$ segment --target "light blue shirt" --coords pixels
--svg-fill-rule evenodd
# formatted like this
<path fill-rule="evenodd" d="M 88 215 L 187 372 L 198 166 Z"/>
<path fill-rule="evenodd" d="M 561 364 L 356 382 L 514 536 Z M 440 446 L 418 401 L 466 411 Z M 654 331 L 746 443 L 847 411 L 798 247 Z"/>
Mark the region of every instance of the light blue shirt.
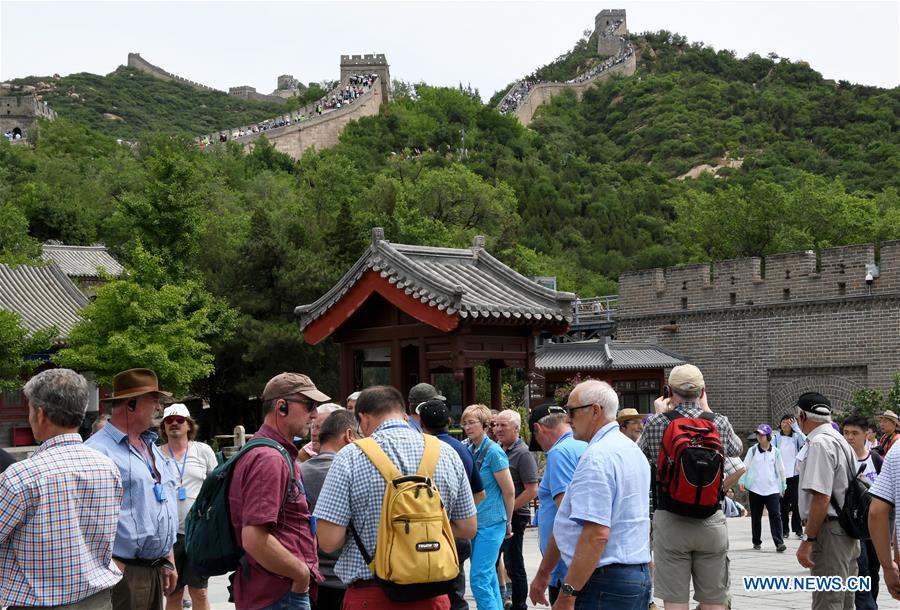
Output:
<path fill-rule="evenodd" d="M 509 469 L 509 460 L 501 446 L 484 435 L 481 445 L 477 449 L 470 445 L 469 448 L 472 452 L 476 467 L 479 471 L 484 486 L 485 498 L 477 505 L 478 527 L 480 528 L 507 521 L 507 515 L 502 493 L 494 474 L 505 469 Z"/>
<path fill-rule="evenodd" d="M 165 493 L 166 502 L 158 502 L 153 489 L 156 481 L 143 457 L 129 444 L 128 436 L 109 423 L 84 443 L 110 458 L 118 467 L 122 479 L 123 494 L 113 551 L 113 556 L 128 559 L 157 559 L 166 556 L 172 549 L 179 526 L 177 491 L 178 474 L 174 463 L 165 456 L 155 444 L 158 435 L 146 430 L 140 437 L 152 451 L 156 468 L 161 478 L 160 484 Z"/>
<path fill-rule="evenodd" d="M 544 475 L 538 487 L 538 497 L 539 501 L 538 516 L 539 548 L 543 555 L 546 551 L 552 532 L 557 509 L 554 499 L 558 495 L 567 491 L 580 458 L 589 445 L 585 442 L 574 439 L 573 434 L 569 431 L 562 435 L 546 453 L 546 465 Z M 554 586 L 565 578 L 567 566 L 561 559 L 551 575 L 550 585 Z"/>
<path fill-rule="evenodd" d="M 585 521 L 609 527 L 609 540 L 596 565 L 597 568 L 612 564 L 644 564 L 650 561 L 650 531 L 649 506 L 650 466 L 637 444 L 620 432 L 617 422 L 613 421 L 602 428 L 595 434 L 579 462 L 555 520 L 553 531 L 563 561 L 570 566 Z"/>

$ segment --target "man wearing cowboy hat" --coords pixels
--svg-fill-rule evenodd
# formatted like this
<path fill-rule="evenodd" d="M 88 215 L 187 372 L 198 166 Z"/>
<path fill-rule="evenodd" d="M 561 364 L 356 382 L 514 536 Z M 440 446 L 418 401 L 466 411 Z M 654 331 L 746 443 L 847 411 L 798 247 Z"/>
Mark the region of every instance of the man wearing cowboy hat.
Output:
<path fill-rule="evenodd" d="M 112 558 L 123 572 L 123 578 L 113 589 L 112 594 L 114 610 L 162 610 L 165 595 L 173 591 L 178 581 L 172 551 L 178 529 L 177 490 L 178 484 L 177 471 L 156 445 L 157 435 L 149 430 L 153 418 L 160 409 L 160 396 L 171 397 L 171 393 L 160 391 L 156 373 L 150 369 L 138 368 L 120 372 L 113 378 L 113 393 L 107 400 L 112 404 L 112 414 L 109 423 L 86 441 L 87 445 L 106 455 L 118 466 L 122 478 L 123 494 Z"/>
<path fill-rule="evenodd" d="M 633 408 L 624 408 L 619 411 L 617 415 L 617 422 L 620 428 L 620 431 L 636 443 L 638 442 L 644 427 L 643 419 L 643 415 Z"/>
<path fill-rule="evenodd" d="M 898 426 L 900 426 L 900 418 L 892 411 L 888 410 L 881 414 L 878 418 L 881 430 L 884 434 L 879 441 L 879 445 L 882 457 L 886 455 L 899 436 L 898 431 Z"/>

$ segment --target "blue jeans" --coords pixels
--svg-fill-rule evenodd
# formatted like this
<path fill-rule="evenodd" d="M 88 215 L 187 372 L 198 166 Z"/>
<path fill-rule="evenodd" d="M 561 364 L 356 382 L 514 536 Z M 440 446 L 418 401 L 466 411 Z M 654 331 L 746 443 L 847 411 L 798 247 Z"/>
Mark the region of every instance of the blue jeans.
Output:
<path fill-rule="evenodd" d="M 503 604 L 499 590 L 499 585 L 495 568 L 498 555 L 506 533 L 506 522 L 502 521 L 496 524 L 488 526 L 479 526 L 475 537 L 472 541 L 472 551 L 470 559 L 470 587 L 478 610 L 503 610 Z"/>
<path fill-rule="evenodd" d="M 596 610 L 600 609 L 631 610 L 646 610 L 649 605 L 651 593 L 651 584 L 649 564 L 613 564 L 596 569 L 577 595 L 575 602 L 575 610 Z"/>
<path fill-rule="evenodd" d="M 308 593 L 297 593 L 289 591 L 283 597 L 272 604 L 260 610 L 311 610 L 310 599 Z"/>

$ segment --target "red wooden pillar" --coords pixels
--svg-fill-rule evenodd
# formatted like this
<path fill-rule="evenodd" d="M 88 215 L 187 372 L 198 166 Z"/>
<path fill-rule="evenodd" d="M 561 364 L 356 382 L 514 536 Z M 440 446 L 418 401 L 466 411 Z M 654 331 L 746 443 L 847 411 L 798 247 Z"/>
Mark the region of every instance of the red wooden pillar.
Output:
<path fill-rule="evenodd" d="M 402 373 L 402 354 L 399 339 L 394 339 L 391 343 L 390 361 L 391 373 L 391 385 L 400 391 L 403 392 Z"/>
<path fill-rule="evenodd" d="M 498 360 L 489 360 L 490 372 L 491 408 L 498 410 L 498 411 L 502 409 L 502 387 L 501 383 L 502 361 Z"/>
<path fill-rule="evenodd" d="M 334 397 L 341 401 L 341 404 L 345 404 L 347 396 L 355 391 L 354 382 L 353 350 L 351 346 L 343 342 L 340 346 L 340 360 L 341 364 L 340 375 L 340 397 Z"/>
<path fill-rule="evenodd" d="M 473 366 L 468 366 L 463 371 L 463 409 L 469 405 L 473 404 L 475 401 L 475 374 Z"/>

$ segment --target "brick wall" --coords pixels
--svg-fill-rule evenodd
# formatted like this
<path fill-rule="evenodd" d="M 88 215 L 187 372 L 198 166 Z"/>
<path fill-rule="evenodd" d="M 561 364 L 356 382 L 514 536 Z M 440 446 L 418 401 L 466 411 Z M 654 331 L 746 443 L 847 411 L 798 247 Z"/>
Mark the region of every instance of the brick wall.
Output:
<path fill-rule="evenodd" d="M 815 252 L 791 252 L 760 259 L 750 258 L 621 275 L 617 335 L 620 340 L 649 340 L 684 355 L 704 371 L 711 407 L 728 415 L 740 433 L 747 433 L 763 422 L 776 423 L 803 391 L 817 390 L 829 397 L 837 408 L 846 409 L 852 393 L 861 388 L 888 389 L 895 371 L 900 371 L 900 242 L 884 242 L 880 250 L 880 276 L 869 289 L 865 282 L 866 263 L 875 262 L 875 246 L 859 245 L 823 250 L 817 258 Z"/>

